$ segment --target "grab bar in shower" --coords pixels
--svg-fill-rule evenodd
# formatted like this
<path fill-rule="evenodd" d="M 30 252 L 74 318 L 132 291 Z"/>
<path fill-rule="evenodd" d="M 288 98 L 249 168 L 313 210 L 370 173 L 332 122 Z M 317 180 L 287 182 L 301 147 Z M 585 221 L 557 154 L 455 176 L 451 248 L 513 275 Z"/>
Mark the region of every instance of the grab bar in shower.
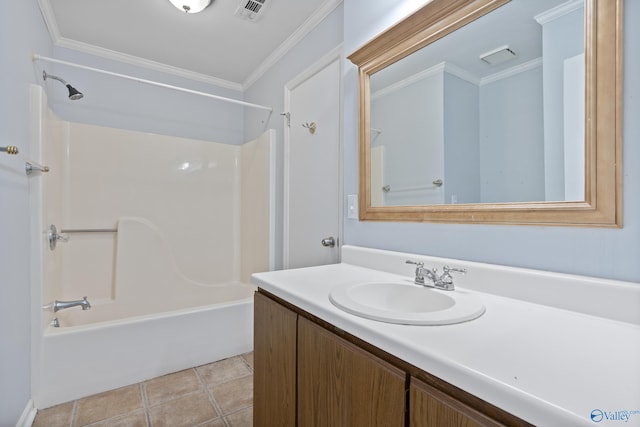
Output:
<path fill-rule="evenodd" d="M 67 234 L 78 233 L 117 233 L 117 228 L 109 229 L 105 228 L 87 229 L 61 229 L 59 234 L 55 225 L 51 224 L 48 231 L 48 236 L 49 246 L 51 250 L 55 249 L 58 241 L 68 242 Z"/>
<path fill-rule="evenodd" d="M 68 234 L 73 233 L 117 233 L 118 230 L 114 228 L 110 229 L 104 228 L 97 228 L 95 229 L 62 229 L 61 228 L 60 233 Z"/>

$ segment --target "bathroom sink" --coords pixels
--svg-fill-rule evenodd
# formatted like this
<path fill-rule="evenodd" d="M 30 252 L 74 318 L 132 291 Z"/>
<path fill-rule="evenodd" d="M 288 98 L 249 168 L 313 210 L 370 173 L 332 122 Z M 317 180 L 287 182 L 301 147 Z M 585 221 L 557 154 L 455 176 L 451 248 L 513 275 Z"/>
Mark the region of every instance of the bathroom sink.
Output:
<path fill-rule="evenodd" d="M 485 309 L 481 301 L 476 296 L 463 291 L 445 291 L 403 282 L 365 282 L 340 285 L 332 289 L 329 296 L 330 301 L 340 309 L 354 315 L 374 320 L 390 323 L 417 325 L 444 325 L 458 323 L 472 320 L 482 315 Z"/>

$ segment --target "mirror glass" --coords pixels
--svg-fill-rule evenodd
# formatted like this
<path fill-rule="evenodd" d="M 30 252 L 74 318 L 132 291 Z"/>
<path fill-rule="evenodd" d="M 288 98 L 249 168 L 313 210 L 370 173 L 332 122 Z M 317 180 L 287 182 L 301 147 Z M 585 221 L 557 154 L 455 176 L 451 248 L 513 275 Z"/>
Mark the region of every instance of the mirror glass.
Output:
<path fill-rule="evenodd" d="M 370 199 L 372 207 L 530 202 L 585 201 L 585 15 L 584 0 L 512 0 L 512 1 L 380 70 L 370 75 Z"/>

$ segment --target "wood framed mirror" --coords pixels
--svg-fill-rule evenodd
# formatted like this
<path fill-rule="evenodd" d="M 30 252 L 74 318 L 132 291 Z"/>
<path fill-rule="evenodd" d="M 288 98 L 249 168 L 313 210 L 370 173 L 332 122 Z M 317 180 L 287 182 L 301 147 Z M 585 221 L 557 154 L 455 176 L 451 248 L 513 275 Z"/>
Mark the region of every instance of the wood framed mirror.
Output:
<path fill-rule="evenodd" d="M 518 3 L 531 5 L 545 3 L 523 0 L 433 0 L 408 17 L 371 40 L 348 57 L 358 68 L 359 90 L 359 220 L 609 227 L 622 227 L 622 0 L 547 0 L 556 4 L 532 18 L 526 25 L 539 27 L 536 31 L 542 34 L 542 55 L 523 41 L 501 40 L 496 28 L 515 27 L 518 34 L 523 26 L 509 15 Z M 554 27 L 546 22 L 580 9 L 580 34 L 581 54 L 548 61 L 558 41 L 552 38 Z M 520 94 L 533 85 L 525 83 L 514 89 L 490 92 L 488 83 L 535 68 L 543 91 L 530 99 Z M 423 92 L 411 84 L 437 74 L 436 92 Z M 396 97 L 401 87 L 417 100 L 398 99 L 393 103 L 380 104 L 379 99 Z M 420 141 L 437 141 L 439 148 L 408 145 L 414 133 Z M 557 88 L 548 75 L 554 67 L 560 70 L 561 85 Z M 516 130 L 495 129 L 485 124 L 494 121 L 511 124 Z M 487 99 L 504 98 L 512 103 L 497 108 Z M 435 175 L 426 160 L 441 159 L 440 169 Z M 454 54 L 462 52 L 475 64 L 466 67 Z M 392 158 L 394 143 L 410 155 Z M 566 25 L 558 18 L 555 23 L 563 39 L 572 38 L 563 32 Z M 481 65 L 489 69 L 495 64 L 490 77 L 477 75 Z M 536 178 L 523 178 L 520 174 L 526 169 L 536 169 Z M 518 108 L 530 108 L 540 104 L 535 113 L 512 113 Z M 471 43 L 484 34 L 495 36 L 483 44 Z M 456 105 L 447 97 L 454 92 L 465 101 Z M 492 134 L 503 135 L 503 142 L 487 142 Z M 515 65 L 499 63 L 514 56 L 521 61 Z M 516 152 L 519 157 L 508 158 L 508 151 Z M 426 99 L 436 106 L 422 107 Z M 553 132 L 560 133 L 559 142 L 553 139 Z M 413 64 L 421 63 L 420 71 L 411 68 Z M 377 142 L 383 134 L 387 145 Z M 557 111 L 547 113 L 547 104 Z"/>

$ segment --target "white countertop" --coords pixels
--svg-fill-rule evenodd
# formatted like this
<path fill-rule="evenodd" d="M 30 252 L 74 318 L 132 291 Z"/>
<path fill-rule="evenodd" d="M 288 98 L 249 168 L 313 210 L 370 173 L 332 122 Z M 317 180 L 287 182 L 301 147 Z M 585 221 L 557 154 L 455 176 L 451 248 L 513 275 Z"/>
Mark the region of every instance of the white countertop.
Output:
<path fill-rule="evenodd" d="M 415 326 L 391 324 L 366 319 L 341 311 L 329 301 L 328 294 L 334 286 L 350 283 L 387 280 L 412 282 L 411 274 L 400 274 L 354 265 L 362 257 L 374 252 L 379 256 L 387 252 L 352 247 L 347 249 L 355 252 L 347 257 L 348 263 L 254 274 L 251 279 L 255 285 L 344 330 L 446 381 L 535 425 L 543 426 L 608 425 L 640 426 L 640 325 L 556 307 L 457 286 L 457 290 L 472 292 L 481 298 L 487 311 L 478 319 L 460 324 L 437 326 Z M 638 297 L 632 283 L 617 282 L 626 293 L 626 299 Z M 491 270 L 492 265 L 456 262 L 471 272 L 469 265 L 478 269 Z M 415 259 L 433 262 L 438 258 L 399 254 L 392 261 L 409 256 Z M 593 422 L 590 414 L 598 415 L 598 409 L 603 414 L 600 422 Z M 582 298 L 574 283 L 574 298 Z M 510 275 L 519 270 L 510 268 Z M 580 276 L 565 276 L 570 280 Z M 522 270 L 530 274 L 533 270 Z"/>

